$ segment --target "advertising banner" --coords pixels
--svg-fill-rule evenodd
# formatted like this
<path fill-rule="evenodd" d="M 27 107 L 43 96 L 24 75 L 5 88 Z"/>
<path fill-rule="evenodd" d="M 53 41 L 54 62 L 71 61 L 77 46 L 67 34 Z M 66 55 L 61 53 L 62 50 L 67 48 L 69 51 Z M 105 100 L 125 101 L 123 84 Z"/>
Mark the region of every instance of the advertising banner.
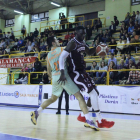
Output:
<path fill-rule="evenodd" d="M 10 104 L 14 104 L 29 105 L 38 105 L 38 98 L 39 90 L 39 86 L 33 85 L 0 85 L 0 103 Z"/>
<path fill-rule="evenodd" d="M 0 59 L 0 68 L 12 68 L 23 67 L 23 64 L 26 63 L 31 63 L 35 62 L 35 58 L 37 57 L 21 57 L 19 58 L 12 58 L 8 59 L 10 58 L 6 59 Z"/>

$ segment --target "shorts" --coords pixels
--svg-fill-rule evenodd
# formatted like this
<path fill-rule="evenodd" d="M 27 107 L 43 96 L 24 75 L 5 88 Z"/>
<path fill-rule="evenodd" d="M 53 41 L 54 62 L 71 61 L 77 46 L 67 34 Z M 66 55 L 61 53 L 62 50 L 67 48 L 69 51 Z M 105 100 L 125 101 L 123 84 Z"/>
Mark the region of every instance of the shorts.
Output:
<path fill-rule="evenodd" d="M 89 93 L 94 89 L 96 88 L 94 81 L 92 80 L 88 74 L 89 73 L 87 73 L 84 71 L 72 71 L 74 72 L 70 72 L 69 75 L 74 83 L 78 86 L 81 92 L 83 92 L 83 91 L 87 93 Z"/>
<path fill-rule="evenodd" d="M 52 94 L 58 97 L 60 96 L 64 88 L 69 95 L 73 95 L 79 91 L 79 89 L 76 85 L 71 79 L 68 74 L 64 75 L 66 76 L 66 80 L 65 85 L 63 84 L 62 86 L 60 82 L 59 85 L 57 81 L 59 80 L 60 76 L 61 75 L 52 76 Z"/>

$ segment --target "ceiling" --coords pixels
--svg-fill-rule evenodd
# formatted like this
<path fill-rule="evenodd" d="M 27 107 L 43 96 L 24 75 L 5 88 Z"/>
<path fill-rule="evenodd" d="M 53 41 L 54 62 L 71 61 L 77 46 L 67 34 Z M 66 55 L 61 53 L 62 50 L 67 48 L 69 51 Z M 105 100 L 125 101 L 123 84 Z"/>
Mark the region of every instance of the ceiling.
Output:
<path fill-rule="evenodd" d="M 103 0 L 0 0 L 0 18 L 7 19 L 14 18 L 14 17 L 16 13 L 14 13 L 14 10 L 20 11 L 26 14 L 30 14 L 44 12 L 58 7 L 55 6 L 50 4 L 50 2 L 54 2 L 61 5 L 62 7 L 65 6 L 69 7 L 77 5 L 85 4 L 90 2 L 105 1 Z"/>

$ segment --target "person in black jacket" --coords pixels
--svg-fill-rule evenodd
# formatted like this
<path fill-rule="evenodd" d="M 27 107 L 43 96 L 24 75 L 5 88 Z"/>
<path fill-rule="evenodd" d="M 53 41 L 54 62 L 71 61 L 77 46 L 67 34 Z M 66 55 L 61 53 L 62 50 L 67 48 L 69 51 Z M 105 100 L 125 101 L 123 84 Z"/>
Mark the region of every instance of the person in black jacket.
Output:
<path fill-rule="evenodd" d="M 34 67 L 36 72 L 40 72 L 42 69 L 41 63 L 37 57 L 35 60 Z"/>
<path fill-rule="evenodd" d="M 63 90 L 60 97 L 59 96 L 58 107 L 58 112 L 55 113 L 57 114 L 61 114 L 61 106 L 63 95 L 64 93 L 65 95 L 65 99 L 66 103 L 65 107 L 66 111 L 66 115 L 69 115 L 69 111 L 68 113 L 69 107 L 69 94 L 64 90 Z"/>
<path fill-rule="evenodd" d="M 87 38 L 85 39 L 90 40 L 90 38 L 92 35 L 92 30 L 88 24 L 86 29 L 87 37 Z"/>
<path fill-rule="evenodd" d="M 112 34 L 116 32 L 116 26 L 112 20 L 111 22 L 111 26 L 109 27 L 111 35 Z"/>
<path fill-rule="evenodd" d="M 110 43 L 108 44 L 111 45 L 116 45 L 114 46 L 110 46 L 110 48 L 109 52 L 114 53 L 116 54 L 114 55 L 116 55 L 118 51 L 116 50 L 117 44 L 114 38 L 112 38 Z"/>
<path fill-rule="evenodd" d="M 39 33 L 40 32 L 36 29 L 38 28 L 35 28 L 34 35 L 34 37 L 37 37 Z"/>

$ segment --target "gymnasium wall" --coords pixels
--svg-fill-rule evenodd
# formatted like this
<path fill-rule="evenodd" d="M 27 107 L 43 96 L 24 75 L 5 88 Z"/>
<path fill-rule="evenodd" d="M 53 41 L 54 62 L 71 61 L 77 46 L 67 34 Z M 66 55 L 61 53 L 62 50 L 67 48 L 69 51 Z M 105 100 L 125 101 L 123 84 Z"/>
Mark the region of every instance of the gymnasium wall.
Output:
<path fill-rule="evenodd" d="M 106 0 L 105 3 L 105 11 L 102 11 L 98 12 L 98 17 L 104 17 L 108 18 L 106 20 L 106 25 L 108 26 L 110 25 L 112 20 L 114 20 L 114 16 L 116 15 L 118 17 L 119 21 L 125 20 L 124 19 L 127 12 L 131 12 L 131 1 L 129 0 L 113 0 L 115 1 L 110 0 Z M 135 7 L 134 5 L 133 7 Z"/>
<path fill-rule="evenodd" d="M 105 10 L 105 1 L 100 1 L 102 2 L 97 2 L 85 4 L 77 6 L 69 7 L 68 10 L 68 16 L 72 16 L 82 14 L 96 12 Z"/>

